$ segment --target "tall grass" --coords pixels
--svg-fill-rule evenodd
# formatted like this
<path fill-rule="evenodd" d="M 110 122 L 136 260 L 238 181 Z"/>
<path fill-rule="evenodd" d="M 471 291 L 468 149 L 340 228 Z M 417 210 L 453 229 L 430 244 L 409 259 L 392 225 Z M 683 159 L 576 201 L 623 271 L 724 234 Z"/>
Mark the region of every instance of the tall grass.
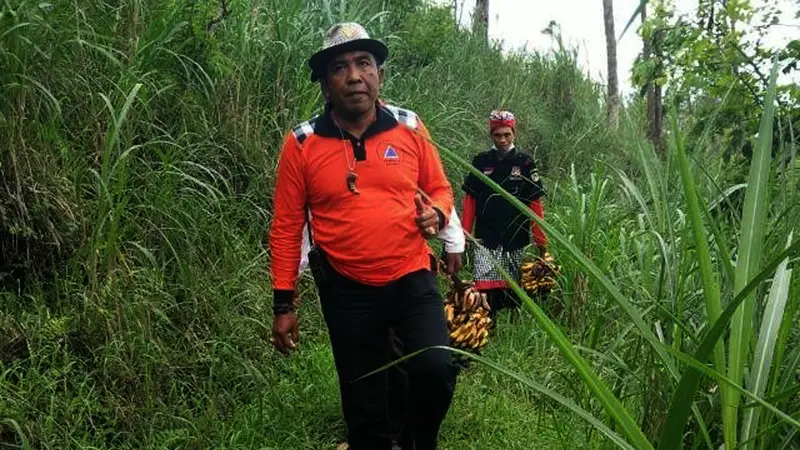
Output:
<path fill-rule="evenodd" d="M 185 3 L 142 1 L 116 3 L 6 2 L 0 8 L 0 263 L 0 443 L 35 448 L 327 448 L 343 436 L 332 360 L 311 280 L 302 279 L 301 352 L 291 359 L 278 358 L 269 346 L 269 288 L 263 238 L 269 223 L 274 166 L 283 132 L 321 109 L 320 92 L 310 81 L 305 61 L 333 20 L 360 20 L 392 46 L 383 98 L 418 111 L 447 157 L 444 166 L 455 188 L 463 182 L 470 156 L 489 147 L 484 117 L 492 108 L 509 108 L 519 116 L 518 145 L 535 156 L 548 189 L 546 227 L 564 274 L 549 301 L 565 305 L 561 316 L 535 298 L 524 302 L 533 319 L 511 327 L 502 319 L 483 360 L 461 376 L 459 394 L 443 428 L 443 448 L 629 448 L 676 445 L 716 448 L 725 440 L 760 448 L 790 448 L 797 432 L 782 413 L 797 417 L 796 371 L 800 365 L 798 283 L 790 274 L 799 248 L 795 239 L 787 249 L 797 206 L 795 160 L 776 168 L 761 151 L 749 166 L 724 165 L 712 146 L 670 150 L 665 161 L 658 158 L 643 136 L 639 105 L 631 105 L 618 133 L 604 126 L 603 89 L 587 80 L 577 68 L 575 52 L 506 55 L 453 25 L 448 10 L 409 2 L 262 0 L 227 2 L 230 12 L 211 32 L 207 26 L 219 13 L 219 2 Z M 746 316 L 736 316 L 733 327 L 760 322 L 754 354 L 743 339 L 728 346 L 742 350 L 735 376 L 715 359 L 713 371 L 764 400 L 727 403 L 724 421 L 721 392 L 734 387 L 691 370 L 727 335 L 735 301 L 742 301 Z M 743 249 L 745 241 L 762 246 L 761 256 Z M 692 178 L 695 194 L 677 188 Z M 718 288 L 705 288 L 709 269 Z M 742 218 L 755 233 L 743 233 Z M 668 415 L 680 403 L 681 415 Z"/>
<path fill-rule="evenodd" d="M 753 282 L 770 274 L 780 260 L 756 276 L 760 253 L 756 252 L 756 262 L 752 264 L 750 248 L 755 245 L 758 250 L 764 232 L 762 228 L 768 206 L 765 191 L 769 174 L 769 151 L 771 147 L 776 65 L 773 69 L 771 83 L 762 120 L 762 127 L 757 148 L 759 153 L 754 157 L 751 167 L 742 220 L 740 251 L 736 277 L 746 277 L 744 282 L 738 281 L 731 292 L 737 296 L 726 312 L 726 322 L 721 322 L 720 289 L 712 270 L 711 253 L 707 244 L 709 236 L 703 229 L 696 188 L 694 184 L 673 111 L 673 134 L 689 209 L 695 235 L 707 312 L 707 323 L 716 325 L 717 333 L 709 334 L 700 348 L 714 347 L 716 370 L 701 370 L 722 382 L 719 390 L 722 408 L 724 441 L 735 446 L 739 413 L 737 406 L 739 396 L 743 393 L 789 422 L 792 427 L 800 427 L 798 422 L 740 386 L 742 382 L 741 375 L 746 362 L 738 359 L 732 360 L 728 368 L 729 376 L 725 377 L 719 372 L 726 367 L 723 347 L 717 341 L 729 318 L 733 315 L 731 341 L 732 348 L 738 345 L 742 326 L 751 327 L 751 318 L 742 319 L 740 301 L 746 306 L 754 297 L 757 285 Z M 661 433 L 660 448 L 677 448 L 683 439 L 683 426 L 691 409 L 701 366 L 680 351 L 654 339 L 649 329 L 637 326 L 645 339 L 651 342 L 655 351 L 660 355 L 664 369 L 674 373 L 671 361 L 663 356 L 663 350 L 668 349 L 685 362 L 693 361 L 688 367 L 674 396 Z M 459 162 L 513 203 L 532 220 L 538 223 L 554 237 L 559 246 L 567 249 L 583 269 L 592 274 L 613 298 L 618 301 L 636 326 L 640 317 L 619 292 L 591 262 L 561 234 L 536 217 L 520 203 L 450 150 L 443 149 L 448 157 Z M 783 265 L 777 274 L 768 309 L 756 356 L 757 366 L 751 376 L 750 384 L 763 391 L 764 374 L 771 370 L 765 363 L 777 335 L 777 326 L 769 322 L 775 322 L 775 307 L 784 303 L 788 291 L 784 285 L 788 282 L 786 269 Z M 551 332 L 553 324 L 542 316 L 542 311 L 515 285 L 525 304 L 579 372 L 587 385 L 620 424 L 625 427 L 616 409 L 622 407 L 592 385 L 597 382 L 571 354 L 571 346 L 562 342 L 563 336 L 557 328 Z M 753 417 L 757 417 L 758 407 L 751 405 L 745 413 L 745 426 L 741 438 L 749 447 L 755 444 L 749 437 L 756 435 Z M 641 195 L 628 179 L 622 176 L 623 185 L 636 199 L 640 206 L 646 209 Z M 708 445 L 714 446 L 696 407 L 695 411 Z M 635 443 L 640 438 L 634 433 L 626 433 Z M 637 443 L 638 448 L 647 448 L 649 444 Z M 702 361 L 706 356 L 705 350 L 701 350 Z M 757 434 L 762 436 L 770 430 Z"/>
<path fill-rule="evenodd" d="M 464 146 L 463 155 L 485 145 L 483 128 L 475 125 L 501 94 L 513 99 L 507 106 L 543 122 L 529 139 L 544 143 L 539 157 L 551 156 L 562 136 L 577 130 L 592 135 L 583 117 L 600 113 L 591 102 L 596 88 L 582 76 L 569 58 L 558 62 L 539 56 L 504 60 L 498 52 L 442 20 L 447 10 L 419 8 L 418 2 L 318 2 L 273 0 L 229 2 L 230 14 L 210 33 L 207 26 L 219 13 L 219 2 L 4 2 L 0 8 L 0 242 L 0 442 L 41 448 L 86 447 L 143 448 L 240 446 L 244 447 L 319 448 L 322 441 L 334 442 L 342 426 L 332 379 L 333 367 L 308 281 L 304 282 L 303 339 L 305 356 L 292 362 L 276 360 L 266 339 L 270 325 L 268 263 L 262 240 L 270 219 L 272 179 L 279 144 L 284 131 L 321 109 L 319 89 L 310 82 L 305 58 L 321 44 L 322 32 L 335 20 L 360 20 L 393 47 L 384 97 L 419 111 L 432 131 Z M 553 93 L 586 95 L 563 107 Z M 521 95 L 534 88 L 541 91 L 541 102 L 522 102 Z M 546 127 L 574 114 L 568 129 Z M 440 80 L 433 96 L 431 83 L 417 82 L 425 77 Z M 303 419 L 283 413 L 288 402 Z M 586 138 L 574 150 L 588 151 L 592 144 Z M 304 388 L 295 392 L 292 380 L 303 380 Z M 297 427 L 321 432 L 298 435 Z"/>

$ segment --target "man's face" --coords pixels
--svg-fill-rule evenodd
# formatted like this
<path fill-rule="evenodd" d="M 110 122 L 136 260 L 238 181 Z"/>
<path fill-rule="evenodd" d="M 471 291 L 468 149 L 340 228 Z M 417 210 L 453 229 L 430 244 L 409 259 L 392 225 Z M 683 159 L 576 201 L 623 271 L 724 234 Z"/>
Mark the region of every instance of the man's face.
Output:
<path fill-rule="evenodd" d="M 494 129 L 491 133 L 491 137 L 496 148 L 499 150 L 504 152 L 510 149 L 514 142 L 515 135 L 513 129 L 510 127 L 499 127 Z"/>
<path fill-rule="evenodd" d="M 379 69 L 372 54 L 364 51 L 351 51 L 337 56 L 328 64 L 327 76 L 323 87 L 335 109 L 347 115 L 356 116 L 362 115 L 374 107 L 379 94 L 379 89 L 383 79 L 383 69 Z"/>

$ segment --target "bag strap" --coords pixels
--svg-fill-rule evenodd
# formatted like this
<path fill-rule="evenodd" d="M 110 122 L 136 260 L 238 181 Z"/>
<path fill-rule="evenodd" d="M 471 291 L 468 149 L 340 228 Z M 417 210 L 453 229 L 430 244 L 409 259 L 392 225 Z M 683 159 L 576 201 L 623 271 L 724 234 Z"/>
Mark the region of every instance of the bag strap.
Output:
<path fill-rule="evenodd" d="M 304 210 L 305 215 L 307 230 L 308 230 L 309 244 L 310 247 L 313 247 L 314 243 L 310 221 L 310 218 L 309 207 L 307 204 Z"/>

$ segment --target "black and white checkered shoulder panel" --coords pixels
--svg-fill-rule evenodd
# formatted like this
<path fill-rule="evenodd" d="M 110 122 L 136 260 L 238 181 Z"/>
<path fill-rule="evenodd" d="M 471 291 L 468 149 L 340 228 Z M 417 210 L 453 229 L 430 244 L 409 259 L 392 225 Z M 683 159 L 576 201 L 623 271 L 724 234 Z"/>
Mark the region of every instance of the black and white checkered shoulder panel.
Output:
<path fill-rule="evenodd" d="M 299 143 L 301 144 L 309 137 L 314 134 L 315 130 L 316 123 L 320 116 L 315 116 L 307 121 L 303 122 L 292 129 L 292 133 Z"/>
<path fill-rule="evenodd" d="M 383 105 L 383 107 L 392 114 L 395 119 L 400 123 L 414 130 L 418 130 L 420 122 L 416 113 L 410 110 L 402 108 L 387 104 Z"/>

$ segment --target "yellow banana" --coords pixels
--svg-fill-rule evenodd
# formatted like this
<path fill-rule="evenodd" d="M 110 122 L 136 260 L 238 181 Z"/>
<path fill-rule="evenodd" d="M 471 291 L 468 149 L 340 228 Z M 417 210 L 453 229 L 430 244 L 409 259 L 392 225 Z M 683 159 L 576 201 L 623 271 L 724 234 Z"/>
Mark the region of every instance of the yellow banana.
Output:
<path fill-rule="evenodd" d="M 456 340 L 457 341 L 462 339 L 463 337 L 469 330 L 467 327 L 461 326 L 456 332 L 451 335 L 452 339 Z"/>
<path fill-rule="evenodd" d="M 491 309 L 488 303 L 487 296 L 485 293 L 480 293 L 482 305 L 485 311 L 489 311 Z"/>

